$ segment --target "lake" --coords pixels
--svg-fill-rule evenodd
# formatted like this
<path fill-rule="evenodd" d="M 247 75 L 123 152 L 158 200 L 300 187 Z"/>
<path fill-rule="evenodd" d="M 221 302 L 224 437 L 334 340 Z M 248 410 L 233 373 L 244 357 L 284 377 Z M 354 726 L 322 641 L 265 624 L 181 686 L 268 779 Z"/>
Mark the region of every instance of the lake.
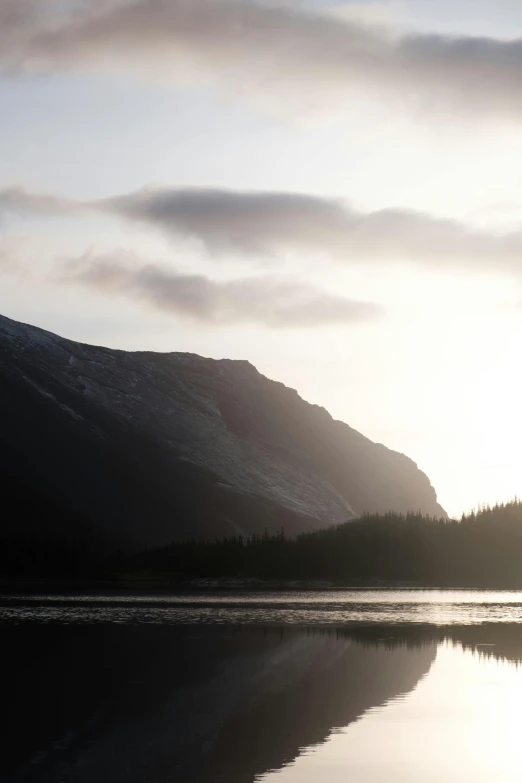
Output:
<path fill-rule="evenodd" d="M 201 593 L 173 595 L 17 596 L 0 598 L 0 623 L 4 668 L 2 703 L 7 722 L 0 761 L 0 779 L 33 783 L 212 783 L 315 783 L 322 780 L 332 783 L 446 783 L 463 780 L 509 783 L 521 780 L 522 628 L 522 593 L 473 591 L 355 590 L 345 591 L 254 593 Z"/>

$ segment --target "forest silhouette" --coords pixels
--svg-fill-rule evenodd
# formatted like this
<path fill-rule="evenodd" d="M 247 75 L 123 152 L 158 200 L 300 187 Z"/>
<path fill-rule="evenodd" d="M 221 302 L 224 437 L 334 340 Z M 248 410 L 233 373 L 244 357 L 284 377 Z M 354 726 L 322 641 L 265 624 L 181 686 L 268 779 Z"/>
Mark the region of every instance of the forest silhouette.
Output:
<path fill-rule="evenodd" d="M 332 527 L 290 538 L 282 531 L 277 535 L 254 536 L 248 539 L 235 536 L 212 542 L 191 541 L 177 544 L 143 553 L 128 560 L 131 570 L 183 579 L 232 577 L 268 580 L 327 580 L 337 584 L 399 583 L 427 586 L 496 587 L 522 587 L 522 501 L 516 500 L 491 507 L 487 506 L 465 515 L 459 520 L 429 518 L 418 513 L 369 515 Z"/>
<path fill-rule="evenodd" d="M 164 586 L 182 586 L 197 580 L 234 579 L 248 581 L 307 583 L 326 581 L 333 585 L 396 585 L 461 587 L 522 588 L 522 501 L 515 499 L 510 502 L 480 509 L 455 520 L 430 518 L 418 513 L 369 515 L 335 526 L 289 538 L 282 530 L 276 535 L 233 536 L 214 541 L 184 541 L 145 551 L 116 550 L 98 531 L 63 521 L 51 533 L 45 526 L 37 536 L 34 528 L 20 529 L 4 536 L 0 566 L 2 578 L 8 581 L 39 579 L 80 580 L 87 583 L 149 583 Z"/>

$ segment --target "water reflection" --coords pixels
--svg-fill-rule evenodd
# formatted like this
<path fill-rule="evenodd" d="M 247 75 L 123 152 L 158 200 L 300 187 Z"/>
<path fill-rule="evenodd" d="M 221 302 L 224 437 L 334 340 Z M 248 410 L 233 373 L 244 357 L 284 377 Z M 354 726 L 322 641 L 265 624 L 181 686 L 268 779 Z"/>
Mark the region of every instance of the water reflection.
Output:
<path fill-rule="evenodd" d="M 482 742 L 474 744 L 471 715 L 484 709 L 492 722 L 504 724 L 499 705 L 503 704 L 518 728 L 518 714 L 509 713 L 516 682 L 522 699 L 522 684 L 516 664 L 522 660 L 522 626 L 499 625 L 440 628 L 432 626 L 373 626 L 331 629 L 265 628 L 193 626 L 44 625 L 2 626 L 6 680 L 3 689 L 4 714 L 10 717 L 0 767 L 1 779 L 31 783 L 107 782 L 188 783 L 250 783 L 261 779 L 276 783 L 312 783 L 320 779 L 356 782 L 473 779 L 462 773 L 473 767 L 469 754 L 484 752 L 484 725 L 476 729 Z M 446 725 L 462 733 L 460 766 L 452 755 L 456 775 L 448 775 L 447 764 L 427 766 L 425 743 L 436 742 L 436 730 L 449 741 Z M 454 741 L 450 753 L 458 755 L 459 745 Z M 461 687 L 470 678 L 468 691 Z"/>
<path fill-rule="evenodd" d="M 321 779 L 332 783 L 408 783 L 448 783 L 454 781 L 472 781 L 476 783 L 519 783 L 521 778 L 522 754 L 520 743 L 522 687 L 522 675 L 513 663 L 493 652 L 485 657 L 481 650 L 483 644 L 493 644 L 494 634 L 490 634 L 488 643 L 476 641 L 467 650 L 457 642 L 446 641 L 439 645 L 436 660 L 429 673 L 406 698 L 391 700 L 380 708 L 368 711 L 362 720 L 352 724 L 323 744 L 310 749 L 285 768 L 265 775 L 258 779 L 264 783 L 315 783 Z M 510 644 L 510 655 L 520 660 L 521 647 L 518 641 L 518 653 Z"/>

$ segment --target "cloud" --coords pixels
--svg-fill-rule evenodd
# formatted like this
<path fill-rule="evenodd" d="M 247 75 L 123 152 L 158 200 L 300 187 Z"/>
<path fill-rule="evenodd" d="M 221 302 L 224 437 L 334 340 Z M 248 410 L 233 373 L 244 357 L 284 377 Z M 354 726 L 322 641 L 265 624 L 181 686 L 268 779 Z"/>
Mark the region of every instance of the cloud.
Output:
<path fill-rule="evenodd" d="M 42 0 L 3 0 L 0 69 L 6 72 L 34 73 L 73 69 L 97 71 L 121 70 L 151 75 L 163 81 L 181 83 L 196 77 L 220 82 L 228 89 L 247 85 L 245 94 L 299 96 L 307 102 L 343 90 L 383 99 L 388 97 L 427 111 L 442 110 L 463 116 L 481 114 L 487 118 L 497 114 L 519 118 L 522 113 L 522 39 L 509 40 L 416 33 L 403 34 L 326 13 L 320 13 L 301 4 L 269 4 L 254 0 L 84 0 L 67 14 L 60 4 Z"/>
<path fill-rule="evenodd" d="M 456 221 L 437 218 L 425 213 L 408 210 L 388 209 L 364 213 L 333 199 L 294 193 L 247 192 L 211 189 L 146 189 L 103 200 L 80 202 L 51 195 L 33 194 L 22 188 L 11 188 L 0 192 L 0 214 L 77 214 L 95 212 L 116 216 L 127 221 L 147 224 L 172 238 L 196 241 L 217 261 L 222 255 L 240 256 L 247 264 L 259 264 L 260 259 L 307 255 L 322 261 L 326 258 L 345 265 L 406 263 L 443 270 L 462 269 L 520 274 L 522 270 L 522 230 L 500 233 L 474 229 Z"/>
<path fill-rule="evenodd" d="M 89 255 L 60 264 L 54 274 L 54 280 L 63 284 L 79 284 L 112 295 L 123 295 L 139 301 L 158 310 L 187 317 L 191 320 L 211 324 L 255 323 L 274 328 L 305 328 L 373 321 L 383 313 L 377 304 L 344 299 L 298 281 L 271 277 L 249 278 L 224 282 L 214 280 L 202 275 L 186 275 L 152 264 L 143 264 L 125 254 L 113 254 L 99 257 Z"/>
<path fill-rule="evenodd" d="M 220 190 L 149 189 L 97 203 L 97 208 L 117 214 L 127 219 L 148 223 L 173 236 L 182 236 L 198 240 L 213 254 L 232 253 L 273 256 L 288 252 L 296 254 L 305 253 L 331 257 L 342 263 L 412 263 L 431 266 L 458 265 L 477 267 L 502 265 L 517 268 L 522 257 L 522 234 L 517 231 L 504 236 L 474 231 L 455 221 L 435 218 L 427 214 L 408 210 L 388 209 L 365 213 L 353 209 L 336 200 L 308 195 L 289 193 L 236 192 Z"/>
<path fill-rule="evenodd" d="M 19 215 L 51 216 L 77 213 L 81 208 L 81 203 L 67 198 L 63 198 L 49 194 L 31 192 L 21 186 L 13 186 L 0 191 L 0 220 L 6 216 Z"/>
<path fill-rule="evenodd" d="M 334 238 L 346 230 L 347 214 L 340 203 L 308 195 L 289 193 L 247 192 L 212 189 L 146 189 L 111 199 L 97 202 L 96 208 L 132 221 L 147 223 L 174 237 L 184 237 L 199 241 L 213 254 L 241 253 L 249 255 L 272 256 L 281 252 L 305 249 L 324 252 L 330 247 Z"/>

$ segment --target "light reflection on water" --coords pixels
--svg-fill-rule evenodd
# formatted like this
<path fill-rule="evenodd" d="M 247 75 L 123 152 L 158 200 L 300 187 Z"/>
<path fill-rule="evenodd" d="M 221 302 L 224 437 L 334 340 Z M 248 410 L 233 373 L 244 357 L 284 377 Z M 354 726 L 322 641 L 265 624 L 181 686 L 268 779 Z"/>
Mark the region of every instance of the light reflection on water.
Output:
<path fill-rule="evenodd" d="M 1 598 L 0 628 L 5 676 L 2 691 L 4 714 L 9 717 L 0 758 L 0 779 L 9 783 L 292 783 L 451 783 L 455 781 L 518 783 L 522 778 L 521 746 L 522 652 L 521 593 L 468 591 L 369 591 L 240 593 L 127 596 L 42 596 Z"/>
<path fill-rule="evenodd" d="M 422 676 L 411 693 L 393 698 L 378 707 L 369 709 L 364 717 L 331 736 L 327 742 L 309 749 L 284 768 L 270 772 L 256 779 L 265 783 L 315 783 L 320 780 L 330 783 L 415 783 L 450 783 L 454 781 L 469 781 L 475 783 L 519 783 L 522 778 L 522 747 L 520 743 L 522 690 L 522 674 L 518 668 L 505 661 L 481 657 L 447 642 L 439 646 L 436 659 L 428 675 Z"/>
<path fill-rule="evenodd" d="M 51 596 L 7 597 L 0 601 L 0 621 L 21 622 L 25 621 L 83 623 L 233 624 L 277 625 L 286 624 L 304 625 L 356 623 L 431 623 L 437 625 L 518 622 L 522 620 L 522 592 L 459 590 L 365 590 L 329 591 L 296 591 L 259 593 L 227 592 L 162 595 L 83 595 L 71 597 L 56 595 Z"/>

